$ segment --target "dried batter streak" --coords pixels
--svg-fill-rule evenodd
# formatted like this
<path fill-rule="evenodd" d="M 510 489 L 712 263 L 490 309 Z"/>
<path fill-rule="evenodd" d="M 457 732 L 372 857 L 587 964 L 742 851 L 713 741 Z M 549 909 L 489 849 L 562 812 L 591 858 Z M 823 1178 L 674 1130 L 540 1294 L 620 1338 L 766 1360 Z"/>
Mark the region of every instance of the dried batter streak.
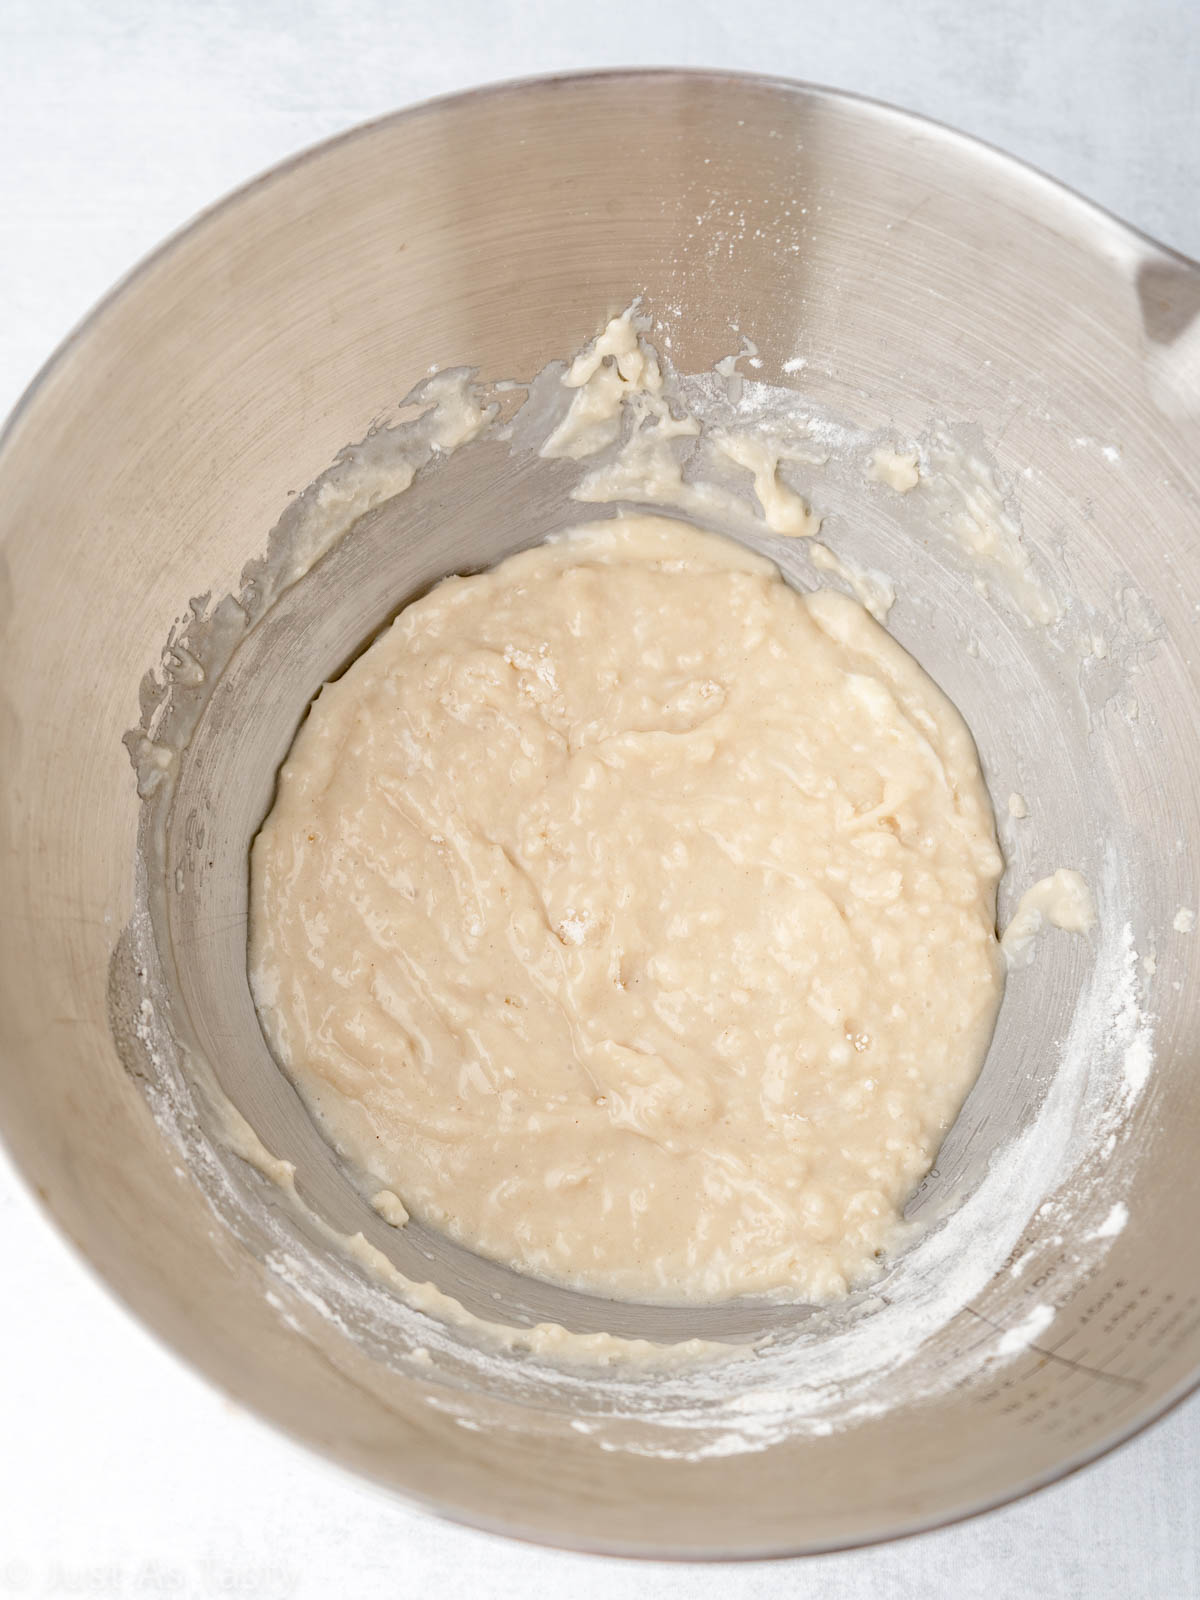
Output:
<path fill-rule="evenodd" d="M 252 858 L 251 982 L 269 1040 L 332 1141 L 405 1211 L 524 1271 L 598 1293 L 657 1300 L 718 1299 L 746 1292 L 825 1300 L 869 1276 L 879 1255 L 903 1237 L 900 1215 L 981 1067 L 1003 986 L 993 901 L 1002 864 L 972 738 L 952 704 L 857 602 L 835 592 L 796 593 L 765 558 L 673 520 L 634 516 L 592 525 L 470 578 L 451 578 L 414 604 L 316 701 L 293 746 Z"/>

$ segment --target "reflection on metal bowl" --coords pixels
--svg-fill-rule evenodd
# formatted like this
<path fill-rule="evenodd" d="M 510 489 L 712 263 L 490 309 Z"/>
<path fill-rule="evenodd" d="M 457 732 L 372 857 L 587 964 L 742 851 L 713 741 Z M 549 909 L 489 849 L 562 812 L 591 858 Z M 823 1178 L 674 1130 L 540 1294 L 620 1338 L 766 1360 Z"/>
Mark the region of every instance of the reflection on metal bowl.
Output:
<path fill-rule="evenodd" d="M 914 118 L 841 95 L 776 81 L 663 71 L 553 79 L 480 91 L 389 117 L 296 159 L 216 207 L 136 271 L 59 351 L 18 408 L 0 447 L 0 731 L 5 769 L 0 1119 L 19 1163 L 68 1233 L 122 1297 L 179 1351 L 242 1401 L 314 1447 L 448 1516 L 550 1543 L 633 1554 L 734 1558 L 863 1544 L 969 1514 L 1060 1476 L 1149 1421 L 1196 1382 L 1200 1358 L 1196 945 L 1183 915 L 1195 905 L 1200 802 L 1194 545 L 1200 499 L 1200 270 L 1004 156 Z M 823 504 L 836 548 L 893 576 L 900 597 L 888 625 L 963 710 L 997 800 L 1018 790 L 1032 815 L 1001 827 L 1009 862 L 1001 916 L 1031 879 L 1068 863 L 1094 887 L 1101 923 L 1091 942 L 1060 937 L 1013 979 L 984 1073 L 911 1210 L 932 1228 L 874 1287 L 836 1308 L 619 1306 L 521 1279 L 416 1225 L 391 1230 L 339 1167 L 266 1050 L 245 982 L 246 850 L 271 798 L 275 770 L 312 695 L 403 602 L 447 572 L 479 567 L 580 519 L 571 463 L 541 461 L 515 441 L 486 436 L 430 467 L 277 593 L 238 578 L 290 501 L 434 366 L 472 366 L 484 385 L 532 374 L 574 351 L 638 294 L 680 374 L 707 372 L 748 334 L 763 383 L 800 385 L 807 405 L 853 431 L 963 440 L 1066 602 L 1054 630 L 1030 623 L 971 574 L 929 495 L 888 499 L 831 470 Z M 665 1341 L 702 1337 L 739 1346 L 728 1362 L 648 1371 L 559 1364 L 420 1317 L 330 1241 L 331 1232 L 363 1240 L 479 1318 Z M 142 806 L 120 741 L 143 706 L 150 743 L 165 680 L 141 682 L 195 595 L 165 666 L 181 753 Z M 303 1208 L 289 1202 L 222 1095 L 293 1177 Z M 214 643 L 215 672 L 180 647 L 191 628 Z"/>

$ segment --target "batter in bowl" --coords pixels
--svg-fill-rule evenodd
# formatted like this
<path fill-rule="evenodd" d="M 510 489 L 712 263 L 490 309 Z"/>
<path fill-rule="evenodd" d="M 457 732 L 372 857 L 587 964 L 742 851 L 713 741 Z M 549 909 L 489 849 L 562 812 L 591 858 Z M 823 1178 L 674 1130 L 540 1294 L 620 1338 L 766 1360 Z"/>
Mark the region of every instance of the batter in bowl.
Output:
<path fill-rule="evenodd" d="M 276 799 L 251 853 L 250 982 L 269 1042 L 337 1150 L 401 1204 L 383 1203 L 398 1222 L 409 1212 L 475 1250 L 555 1283 L 641 1301 L 717 1300 L 745 1293 L 823 1302 L 866 1280 L 906 1233 L 900 1216 L 979 1072 L 1003 990 L 1003 964 L 995 933 L 995 888 L 1003 866 L 973 741 L 957 710 L 857 601 L 829 590 L 798 594 L 763 556 L 672 519 L 621 516 L 511 557 L 483 575 L 448 579 L 407 609 L 315 702 L 281 771 Z"/>

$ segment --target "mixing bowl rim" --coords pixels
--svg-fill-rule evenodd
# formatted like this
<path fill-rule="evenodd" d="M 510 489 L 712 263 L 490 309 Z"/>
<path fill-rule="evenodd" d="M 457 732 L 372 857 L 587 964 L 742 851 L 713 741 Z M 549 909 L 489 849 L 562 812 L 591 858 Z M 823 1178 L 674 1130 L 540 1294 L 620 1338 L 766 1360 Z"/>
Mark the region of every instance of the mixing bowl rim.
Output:
<path fill-rule="evenodd" d="M 779 75 L 697 67 L 637 66 L 565 71 L 500 79 L 433 96 L 373 117 L 308 145 L 251 176 L 184 220 L 128 269 L 65 334 L 21 392 L 0 429 L 0 454 L 41 388 L 103 314 L 155 266 L 220 212 L 341 145 L 371 136 L 376 130 L 432 112 L 525 91 L 549 91 L 582 84 L 627 80 L 723 83 L 848 104 L 877 117 L 936 135 L 973 153 L 983 153 L 1036 187 L 1043 187 L 1093 220 L 1187 271 L 1200 274 L 1200 262 L 1158 239 L 1033 164 L 980 137 L 961 130 L 948 123 L 860 92 Z"/>
<path fill-rule="evenodd" d="M 1089 222 L 1187 272 L 1200 274 L 1200 263 L 1160 241 L 1039 168 L 992 143 L 933 118 L 854 91 L 780 76 L 721 69 L 642 66 L 559 72 L 502 79 L 431 97 L 380 115 L 307 146 L 249 178 L 191 216 L 125 272 L 65 335 L 27 384 L 0 429 L 0 464 L 18 427 L 53 375 L 70 359 L 95 324 L 177 248 L 223 211 L 343 144 L 370 137 L 380 129 L 435 112 L 452 112 L 461 105 L 526 93 L 548 93 L 585 84 L 635 80 L 662 84 L 707 83 L 746 89 L 765 89 L 804 99 L 832 101 L 911 130 L 934 135 L 973 158 L 983 155 L 1036 190 L 1051 194 Z M 786 1560 L 868 1548 L 954 1526 L 1009 1505 L 1069 1477 L 1139 1436 L 1200 1388 L 1200 1358 L 1195 1368 L 1146 1412 L 1114 1430 L 1095 1444 L 1008 1490 L 958 1510 L 855 1538 L 725 1553 L 688 1550 L 645 1550 L 616 1545 L 562 1540 L 459 1511 L 346 1462 L 334 1449 L 305 1438 L 286 1424 L 256 1415 L 256 1419 L 355 1479 L 448 1522 L 544 1548 L 634 1560 L 725 1562 Z M 230 1392 L 192 1356 L 182 1354 L 107 1276 L 57 1219 L 32 1174 L 26 1172 L 0 1124 L 0 1138 L 31 1195 L 82 1264 L 161 1347 L 221 1393 Z"/>

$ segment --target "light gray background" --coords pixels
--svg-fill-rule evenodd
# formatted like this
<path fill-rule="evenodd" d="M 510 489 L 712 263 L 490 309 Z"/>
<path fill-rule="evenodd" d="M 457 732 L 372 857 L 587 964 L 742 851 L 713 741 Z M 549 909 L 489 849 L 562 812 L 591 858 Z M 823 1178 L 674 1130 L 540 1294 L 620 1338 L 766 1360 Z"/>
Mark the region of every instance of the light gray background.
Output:
<path fill-rule="evenodd" d="M 829 0 L 710 0 L 508 3 L 503 0 L 347 0 L 341 5 L 300 0 L 169 0 L 140 5 L 104 0 L 0 0 L 0 412 L 6 411 L 52 347 L 120 273 L 199 208 L 293 150 L 404 103 L 486 80 L 558 69 L 630 64 L 689 64 L 774 72 L 873 94 L 957 125 L 1023 156 L 1176 247 L 1200 257 L 1200 11 L 1192 0 Z M 394 1599 L 565 1595 L 637 1600 L 818 1596 L 825 1600 L 953 1595 L 962 1599 L 1200 1597 L 1200 1398 L 1113 1457 L 1032 1500 L 964 1526 L 887 1548 L 814 1560 L 723 1569 L 643 1566 L 542 1552 L 446 1525 L 406 1509 L 300 1452 L 203 1385 L 114 1305 L 42 1217 L 0 1154 L 0 1595 Z"/>

